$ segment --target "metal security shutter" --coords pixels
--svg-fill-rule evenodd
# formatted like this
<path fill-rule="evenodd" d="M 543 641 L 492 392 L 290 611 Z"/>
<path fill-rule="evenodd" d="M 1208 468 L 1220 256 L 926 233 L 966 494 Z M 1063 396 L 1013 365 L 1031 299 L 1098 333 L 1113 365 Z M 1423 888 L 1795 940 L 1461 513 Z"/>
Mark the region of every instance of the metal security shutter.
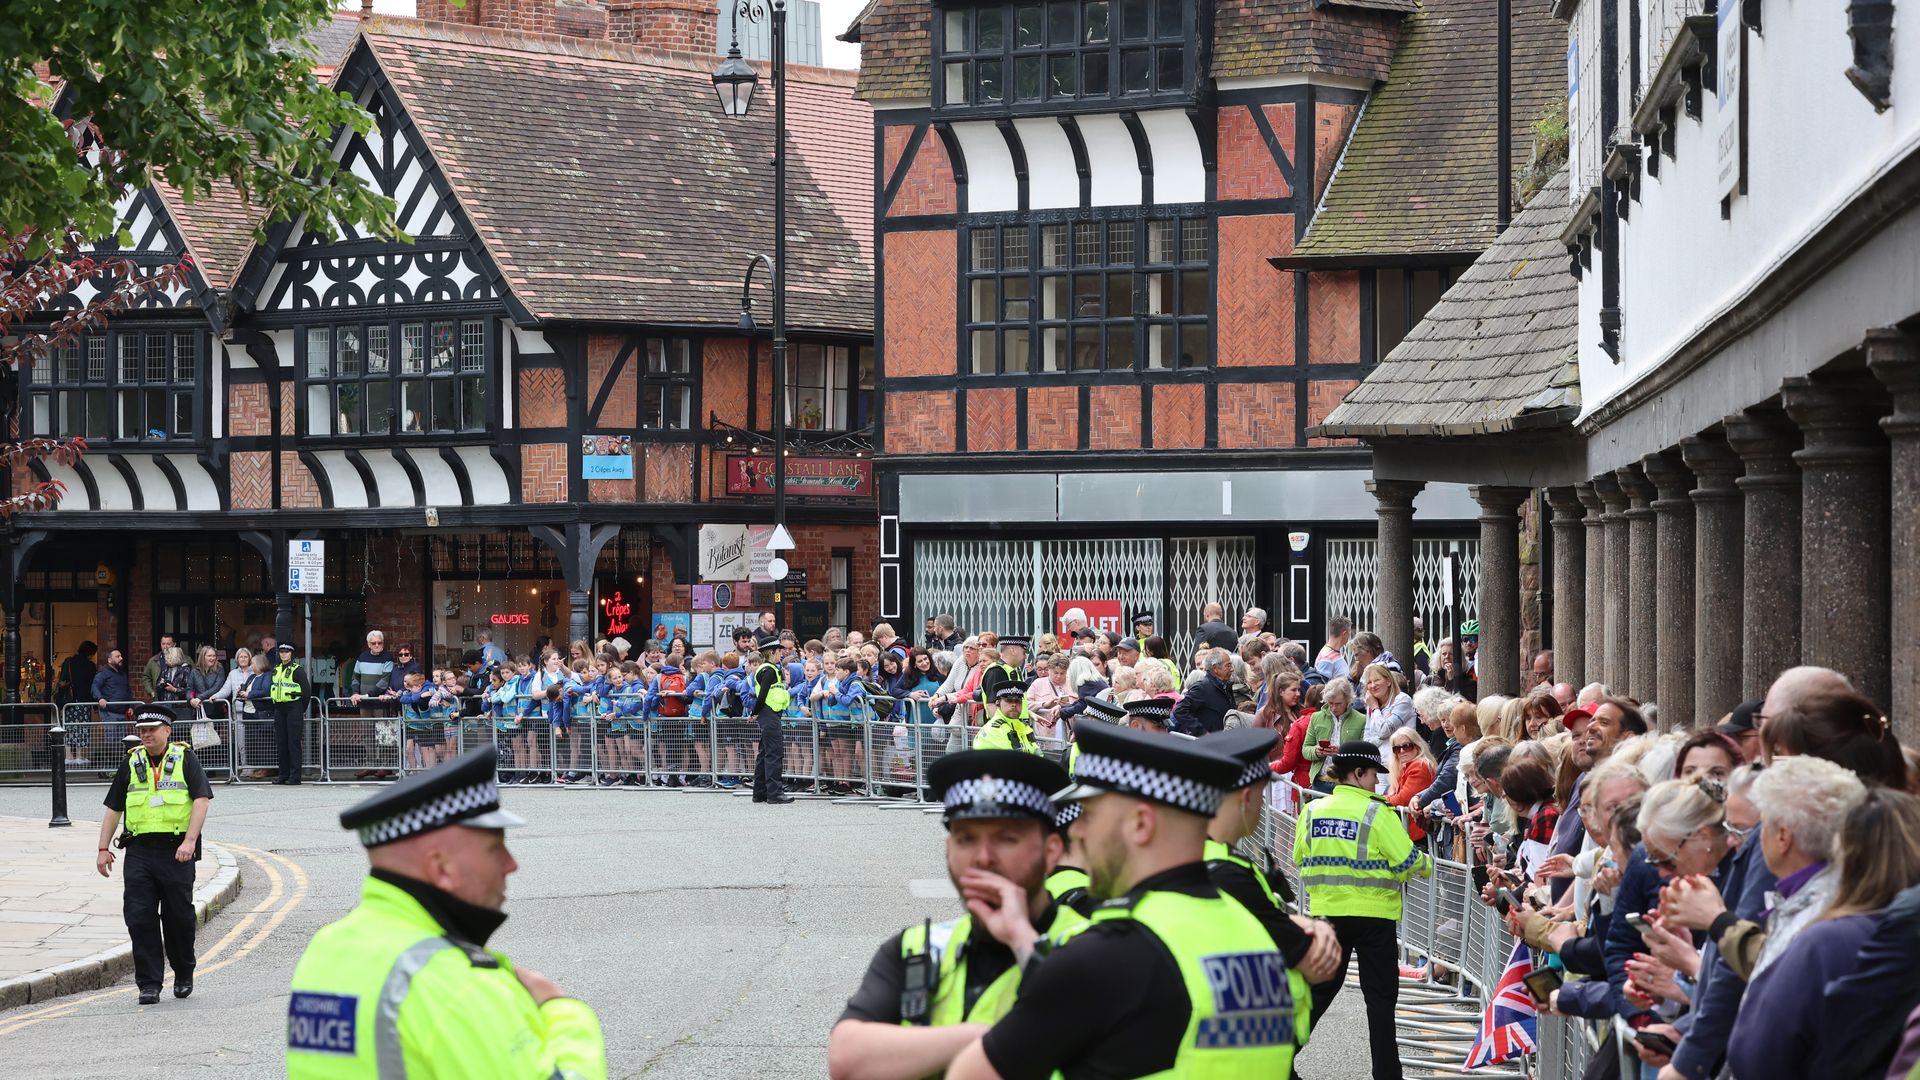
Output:
<path fill-rule="evenodd" d="M 918 540 L 913 544 L 914 627 L 940 613 L 952 613 L 963 631 L 1009 634 L 1037 634 L 1051 630 L 1053 604 L 1059 600 L 1119 600 L 1126 615 L 1136 608 L 1155 608 L 1162 598 L 1162 542 L 1156 539 L 1053 541 Z"/>
<path fill-rule="evenodd" d="M 1461 592 L 1457 599 L 1461 619 L 1477 618 L 1477 598 L 1480 560 L 1478 540 L 1448 540 L 1416 539 L 1413 544 L 1414 613 L 1427 629 L 1427 640 L 1432 644 L 1453 633 L 1444 598 L 1444 555 L 1456 549 L 1461 559 Z M 1326 589 L 1328 617 L 1344 615 L 1351 617 L 1356 629 L 1375 630 L 1376 539 L 1343 539 L 1326 541 Z"/>
<path fill-rule="evenodd" d="M 1035 624 L 1041 631 L 1052 630 L 1055 604 L 1062 600 L 1119 600 L 1122 609 L 1120 633 L 1128 633 L 1132 627 L 1125 622 L 1138 609 L 1154 609 L 1162 596 L 1162 543 L 1157 539 L 1040 541 L 1040 605 Z"/>
<path fill-rule="evenodd" d="M 1178 538 L 1171 540 L 1168 561 L 1170 578 L 1168 592 L 1170 611 L 1160 613 L 1156 629 L 1168 638 L 1172 658 L 1186 671 L 1196 649 L 1195 630 L 1202 621 L 1202 611 L 1207 602 L 1218 601 L 1226 608 L 1225 622 L 1237 631 L 1239 615 L 1255 603 L 1257 592 L 1255 565 L 1255 543 L 1252 537 L 1228 537 L 1220 538 Z"/>

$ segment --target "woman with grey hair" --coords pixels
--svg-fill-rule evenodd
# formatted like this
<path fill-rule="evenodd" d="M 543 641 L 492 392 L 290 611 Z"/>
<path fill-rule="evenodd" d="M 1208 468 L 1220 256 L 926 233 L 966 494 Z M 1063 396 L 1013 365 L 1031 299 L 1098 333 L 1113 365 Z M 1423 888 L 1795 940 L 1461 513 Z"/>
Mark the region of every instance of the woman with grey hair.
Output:
<path fill-rule="evenodd" d="M 1865 787 L 1854 772 L 1832 762 L 1808 756 L 1780 758 L 1754 780 L 1749 794 L 1760 815 L 1760 844 L 1769 870 L 1775 875 L 1780 900 L 1766 920 L 1766 938 L 1753 968 L 1755 977 L 1777 959 L 1797 933 L 1825 911 L 1840 881 L 1832 864 L 1839 830 L 1851 808 L 1864 797 Z"/>

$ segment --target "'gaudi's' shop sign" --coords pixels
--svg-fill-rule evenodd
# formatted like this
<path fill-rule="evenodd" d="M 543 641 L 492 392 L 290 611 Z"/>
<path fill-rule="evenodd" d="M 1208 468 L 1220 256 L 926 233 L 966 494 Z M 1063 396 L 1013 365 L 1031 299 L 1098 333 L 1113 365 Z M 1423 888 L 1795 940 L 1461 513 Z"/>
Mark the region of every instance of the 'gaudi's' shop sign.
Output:
<path fill-rule="evenodd" d="M 788 457 L 785 480 L 787 495 L 848 498 L 873 495 L 872 460 L 865 458 L 841 457 Z M 728 495 L 772 495 L 774 491 L 774 459 L 769 455 L 749 455 L 733 454 L 726 458 L 726 490 Z"/>

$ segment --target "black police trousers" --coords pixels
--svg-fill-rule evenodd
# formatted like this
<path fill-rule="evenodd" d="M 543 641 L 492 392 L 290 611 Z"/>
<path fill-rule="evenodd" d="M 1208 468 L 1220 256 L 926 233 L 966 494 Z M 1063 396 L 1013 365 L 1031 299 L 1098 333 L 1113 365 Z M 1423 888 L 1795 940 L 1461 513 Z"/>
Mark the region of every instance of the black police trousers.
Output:
<path fill-rule="evenodd" d="M 146 845 L 131 843 L 124 849 L 123 874 L 123 915 L 130 935 L 136 983 L 141 990 L 157 990 L 162 986 L 166 963 L 172 966 L 176 982 L 192 982 L 195 963 L 195 915 L 192 897 L 196 863 L 175 861 L 176 845 Z"/>
<path fill-rule="evenodd" d="M 302 700 L 291 702 L 273 702 L 274 728 L 278 770 L 277 782 L 285 784 L 299 783 L 301 779 L 306 703 Z"/>
<path fill-rule="evenodd" d="M 1397 920 L 1360 916 L 1334 916 L 1327 919 L 1332 925 L 1342 950 L 1341 964 L 1331 981 L 1312 986 L 1311 1020 L 1316 1026 L 1343 986 L 1351 959 L 1358 954 L 1360 984 L 1367 1016 L 1373 1080 L 1401 1080 L 1403 1073 L 1396 1036 L 1396 1009 L 1399 990 Z"/>
<path fill-rule="evenodd" d="M 784 753 L 784 737 L 780 714 L 762 706 L 755 711 L 759 735 L 759 750 L 755 761 L 753 799 L 758 802 L 783 793 Z"/>

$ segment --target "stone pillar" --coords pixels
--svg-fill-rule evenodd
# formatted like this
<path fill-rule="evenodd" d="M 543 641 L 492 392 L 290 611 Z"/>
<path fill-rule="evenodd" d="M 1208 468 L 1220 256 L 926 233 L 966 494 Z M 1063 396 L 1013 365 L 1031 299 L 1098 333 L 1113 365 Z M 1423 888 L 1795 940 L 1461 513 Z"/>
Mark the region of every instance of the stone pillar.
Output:
<path fill-rule="evenodd" d="M 1607 552 L 1603 517 L 1604 504 L 1592 483 L 1577 484 L 1573 489 L 1585 512 L 1583 519 L 1585 577 L 1584 630 L 1584 660 L 1582 671 L 1584 682 L 1604 681 L 1606 654 L 1605 610 L 1607 601 L 1606 580 Z"/>
<path fill-rule="evenodd" d="M 1629 531 L 1627 513 L 1628 499 L 1614 475 L 1610 473 L 1595 478 L 1594 485 L 1604 504 L 1602 519 L 1605 534 L 1604 601 L 1603 616 L 1605 640 L 1604 663 L 1599 673 L 1590 676 L 1590 681 L 1597 679 L 1617 693 L 1627 693 L 1629 598 Z"/>
<path fill-rule="evenodd" d="M 1481 626 L 1476 666 L 1480 696 L 1518 693 L 1521 687 L 1519 644 L 1520 629 L 1518 508 L 1531 489 L 1520 487 L 1476 485 L 1469 492 L 1481 508 L 1480 533 L 1479 619 Z"/>
<path fill-rule="evenodd" d="M 1553 575 L 1551 586 L 1553 599 L 1552 646 L 1554 657 L 1553 681 L 1570 683 L 1577 688 L 1583 684 L 1586 642 L 1585 599 L 1587 571 L 1585 528 L 1582 523 L 1582 503 L 1573 487 L 1548 488 L 1547 495 L 1551 512 Z"/>
<path fill-rule="evenodd" d="M 1736 482 L 1742 471 L 1741 460 L 1723 439 L 1695 436 L 1681 440 L 1681 450 L 1685 464 L 1697 477 L 1691 495 L 1695 511 L 1693 586 L 1695 630 L 1693 649 L 1694 708 L 1702 724 L 1713 722 L 1743 700 L 1741 640 L 1743 581 L 1743 506 Z"/>
<path fill-rule="evenodd" d="M 1707 722 L 1695 710 L 1693 668 L 1695 660 L 1694 610 L 1695 514 L 1689 494 L 1694 480 L 1675 450 L 1643 457 L 1642 469 L 1655 488 L 1656 563 L 1654 700 L 1659 704 L 1662 730 L 1690 730 Z"/>
<path fill-rule="evenodd" d="M 1797 429 L 1778 411 L 1751 409 L 1724 419 L 1727 442 L 1743 463 L 1743 475 L 1735 482 L 1743 499 L 1742 663 L 1741 698 L 1761 699 L 1774 678 L 1783 670 L 1801 663 L 1801 498 L 1802 478 L 1791 456 L 1801 443 Z"/>
<path fill-rule="evenodd" d="M 1792 456 L 1802 471 L 1802 579 L 1801 638 L 1804 663 L 1829 667 L 1848 675 L 1860 692 L 1885 709 L 1890 695 L 1890 599 L 1888 442 L 1877 423 L 1883 411 L 1878 385 L 1864 376 L 1834 378 L 1794 378 L 1783 381 L 1781 398 L 1790 418 L 1801 428 L 1806 445 Z"/>
<path fill-rule="evenodd" d="M 1869 368 L 1893 394 L 1894 412 L 1879 423 L 1891 442 L 1890 552 L 1891 560 L 1891 640 L 1899 645 L 1892 652 L 1890 699 L 1882 703 L 1895 724 L 1895 733 L 1905 745 L 1920 739 L 1920 655 L 1914 648 L 1920 641 L 1920 341 L 1902 332 L 1891 328 L 1869 331 L 1864 346 Z"/>
<path fill-rule="evenodd" d="M 1627 694 L 1643 702 L 1655 701 L 1657 652 L 1657 523 L 1652 504 L 1656 489 L 1646 479 L 1638 465 L 1616 468 L 1615 476 L 1630 504 L 1626 514 L 1629 530 L 1625 683 Z"/>
<path fill-rule="evenodd" d="M 569 589 L 569 632 L 570 640 L 593 640 L 593 625 L 589 591 L 580 589 Z"/>
<path fill-rule="evenodd" d="M 1414 499 L 1425 486 L 1424 482 L 1372 479 L 1365 485 L 1377 501 L 1378 533 L 1376 561 L 1375 632 L 1380 635 L 1387 649 L 1406 667 L 1411 668 L 1413 652 L 1413 546 L 1411 532 Z"/>

